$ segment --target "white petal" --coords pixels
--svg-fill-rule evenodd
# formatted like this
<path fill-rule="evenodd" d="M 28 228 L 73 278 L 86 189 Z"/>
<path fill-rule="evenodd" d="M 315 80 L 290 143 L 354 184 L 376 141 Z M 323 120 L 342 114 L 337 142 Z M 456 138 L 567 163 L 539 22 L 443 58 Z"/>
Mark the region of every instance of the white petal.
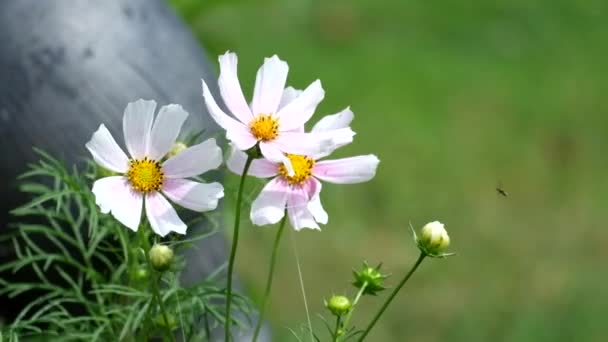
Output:
<path fill-rule="evenodd" d="M 253 116 L 261 114 L 274 114 L 278 111 L 279 105 L 285 85 L 289 68 L 286 62 L 281 60 L 275 55 L 269 58 L 265 58 L 264 63 L 257 72 L 253 98 L 251 105 Z"/>
<path fill-rule="evenodd" d="M 117 172 L 124 173 L 128 170 L 129 164 L 128 158 L 118 145 L 105 125 L 101 124 L 97 131 L 93 135 L 90 141 L 85 145 L 86 147 L 92 155 L 93 159 L 101 166 L 109 170 Z"/>
<path fill-rule="evenodd" d="M 175 232 L 181 234 L 186 234 L 187 225 L 180 219 L 175 210 L 171 205 L 166 198 L 157 192 L 146 194 L 145 204 L 146 210 L 146 215 L 153 231 L 162 238 L 171 232 Z"/>
<path fill-rule="evenodd" d="M 280 221 L 284 215 L 287 199 L 290 189 L 288 184 L 284 181 L 277 177 L 271 180 L 262 190 L 256 199 L 252 202 L 251 209 L 250 218 L 253 224 L 258 225 L 263 225 L 274 224 Z"/>
<path fill-rule="evenodd" d="M 244 97 L 237 75 L 237 69 L 238 59 L 235 53 L 227 52 L 219 57 L 220 71 L 220 76 L 218 81 L 218 85 L 224 102 L 233 115 L 243 123 L 247 123 L 252 120 L 253 117 L 249 107 Z"/>
<path fill-rule="evenodd" d="M 294 87 L 288 86 L 290 87 L 285 88 L 283 92 L 279 106 L 279 110 L 297 98 L 303 91 L 298 89 L 292 88 Z"/>
<path fill-rule="evenodd" d="M 99 179 L 93 185 L 92 191 L 95 196 L 96 204 L 99 206 L 102 213 L 110 213 L 120 222 L 132 230 L 137 231 L 140 222 L 142 209 L 143 199 L 141 193 L 132 190 L 126 178 L 122 176 L 113 176 Z"/>
<path fill-rule="evenodd" d="M 332 139 L 332 145 L 331 147 L 317 153 L 310 155 L 316 160 L 320 159 L 329 155 L 339 148 L 348 144 L 352 143 L 355 132 L 349 127 L 344 128 L 339 128 L 331 130 L 311 133 L 326 137 Z"/>
<path fill-rule="evenodd" d="M 322 188 L 322 184 L 318 180 L 313 177 L 309 182 L 313 189 L 311 189 L 312 194 L 309 201 L 307 206 L 307 210 L 312 214 L 316 222 L 323 224 L 327 224 L 328 220 L 328 214 L 324 209 L 321 203 L 320 197 L 320 193 Z"/>
<path fill-rule="evenodd" d="M 334 183 L 343 184 L 350 184 L 364 182 L 372 179 L 375 175 L 379 160 L 375 155 L 366 155 L 360 156 L 333 160 L 326 160 L 317 162 L 313 168 L 313 176 L 322 180 Z"/>
<path fill-rule="evenodd" d="M 219 126 L 226 130 L 227 139 L 231 140 L 240 150 L 246 150 L 254 145 L 258 141 L 249 131 L 248 127 L 242 123 L 230 117 L 221 110 L 215 101 L 206 83 L 202 79 L 203 95 L 206 106 L 210 115 L 216 122 Z"/>
<path fill-rule="evenodd" d="M 340 112 L 332 115 L 328 115 L 324 117 L 315 124 L 310 132 L 317 132 L 328 131 L 336 129 L 344 128 L 348 128 L 354 118 L 354 115 L 349 106 Z"/>
<path fill-rule="evenodd" d="M 129 103 L 125 109 L 123 117 L 123 128 L 125 141 L 128 151 L 132 158 L 139 159 L 147 155 L 149 143 L 149 139 L 153 121 L 155 109 L 157 104 L 154 100 L 148 100 L 150 101 L 140 99 L 134 102 Z"/>
<path fill-rule="evenodd" d="M 148 147 L 148 157 L 154 160 L 159 160 L 167 154 L 172 147 L 180 132 L 181 128 L 187 117 L 188 114 L 180 105 L 173 104 L 164 106 L 160 109 L 152 128 L 149 146 Z"/>
<path fill-rule="evenodd" d="M 215 139 L 211 138 L 199 144 L 190 147 L 184 150 L 180 153 L 170 158 L 162 164 L 162 168 L 166 178 L 187 178 L 199 175 L 209 170 L 218 168 L 222 161 L 222 151 L 216 143 Z"/>
<path fill-rule="evenodd" d="M 297 154 L 301 155 L 312 156 L 321 153 L 327 153 L 332 151 L 335 149 L 334 138 L 324 132 L 318 133 L 285 132 L 283 131 L 275 140 L 271 142 L 277 148 L 284 153 Z"/>
<path fill-rule="evenodd" d="M 295 172 L 291 163 L 288 157 L 279 149 L 279 145 L 274 142 L 260 142 L 260 149 L 263 156 L 271 162 L 279 164 L 282 163 L 286 168 L 288 172 L 288 175 L 293 176 Z"/>
<path fill-rule="evenodd" d="M 249 168 L 248 175 L 260 178 L 269 178 L 274 176 L 278 173 L 278 169 L 277 164 L 269 161 L 265 159 L 254 159 L 251 163 Z M 239 150 L 232 145 L 230 155 L 226 163 L 227 167 L 233 172 L 238 175 L 242 175 L 247 158 L 247 154 Z"/>
<path fill-rule="evenodd" d="M 297 231 L 306 228 L 321 230 L 314 218 L 311 212 L 307 208 L 308 203 L 308 199 L 304 191 L 300 188 L 295 188 L 295 191 L 292 192 L 288 198 L 288 214 L 292 227 Z"/>
<path fill-rule="evenodd" d="M 316 80 L 310 85 L 295 99 L 280 110 L 277 114 L 280 118 L 280 131 L 288 131 L 300 128 L 302 126 L 312 117 L 317 106 L 324 99 L 324 91 L 319 80 Z"/>
<path fill-rule="evenodd" d="M 241 126 L 238 130 L 227 131 L 226 136 L 228 140 L 232 142 L 235 146 L 241 150 L 245 151 L 249 149 L 255 145 L 258 141 L 250 132 L 245 126 Z"/>
<path fill-rule="evenodd" d="M 224 197 L 223 186 L 216 182 L 208 184 L 196 182 L 184 179 L 166 179 L 163 185 L 163 192 L 169 199 L 185 208 L 199 212 L 213 210 L 217 208 L 218 202 L 219 199 Z"/>

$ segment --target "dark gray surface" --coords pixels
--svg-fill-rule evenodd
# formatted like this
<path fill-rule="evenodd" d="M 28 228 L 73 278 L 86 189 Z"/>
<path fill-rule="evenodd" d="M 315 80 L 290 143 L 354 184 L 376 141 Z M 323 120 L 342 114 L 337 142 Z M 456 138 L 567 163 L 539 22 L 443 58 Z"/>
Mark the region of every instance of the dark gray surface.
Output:
<path fill-rule="evenodd" d="M 26 164 L 39 159 L 33 154 L 32 146 L 38 146 L 63 160 L 69 165 L 88 155 L 84 145 L 101 123 L 106 124 L 120 145 L 124 146 L 122 135 L 122 113 L 128 102 L 141 98 L 154 99 L 160 104 L 179 103 L 191 114 L 184 127 L 192 131 L 213 131 L 218 129 L 207 113 L 202 101 L 200 79 L 204 76 L 214 87 L 215 74 L 203 52 L 188 30 L 163 1 L 155 0 L 106 1 L 90 0 L 67 1 L 1 0 L 0 6 L 0 154 L 2 158 L 0 166 L 0 230 L 4 230 L 11 219 L 7 211 L 24 202 L 25 198 L 17 192 L 15 177 L 26 169 Z M 188 268 L 184 276 L 185 282 L 192 282 L 200 279 L 226 260 L 225 242 L 220 233 L 212 238 L 203 240 L 198 248 L 188 253 Z M 4 297 L 0 303 L 0 312 L 15 314 L 18 303 L 7 303 Z M 10 255 L 10 249 L 0 245 L 0 261 Z"/>

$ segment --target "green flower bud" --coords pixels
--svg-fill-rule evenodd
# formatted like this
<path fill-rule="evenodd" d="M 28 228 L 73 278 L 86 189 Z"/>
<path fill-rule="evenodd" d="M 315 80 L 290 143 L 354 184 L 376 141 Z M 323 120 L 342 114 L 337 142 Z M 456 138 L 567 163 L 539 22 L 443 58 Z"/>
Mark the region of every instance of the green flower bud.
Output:
<path fill-rule="evenodd" d="M 387 288 L 383 286 L 383 282 L 388 276 L 380 272 L 381 264 L 376 267 L 370 267 L 365 261 L 362 270 L 358 272 L 353 269 L 353 273 L 355 280 L 352 284 L 357 288 L 362 288 L 365 284 L 365 288 L 363 291 L 362 295 L 374 295 L 383 290 Z"/>
<path fill-rule="evenodd" d="M 176 319 L 173 315 L 169 314 L 167 314 L 167 321 L 165 321 L 164 317 L 162 314 L 158 314 L 154 319 L 155 326 L 156 325 L 160 327 L 167 327 L 171 330 L 174 330 L 178 325 L 178 323 Z"/>
<path fill-rule="evenodd" d="M 340 316 L 345 314 L 351 309 L 352 305 L 350 301 L 347 297 L 343 296 L 332 296 L 329 301 L 325 301 L 325 305 L 330 312 L 336 316 Z"/>
<path fill-rule="evenodd" d="M 422 252 L 430 256 L 437 257 L 448 256 L 442 253 L 449 247 L 450 239 L 445 229 L 443 224 L 437 221 L 426 224 L 421 230 L 420 237 L 416 238 L 417 243 Z"/>
<path fill-rule="evenodd" d="M 185 144 L 185 143 L 177 141 L 173 144 L 173 145 L 169 152 L 168 151 L 167 158 L 168 158 L 172 157 L 180 153 L 189 147 Z"/>
<path fill-rule="evenodd" d="M 147 280 L 149 276 L 149 272 L 147 267 L 143 266 L 140 266 L 132 270 L 132 278 L 137 281 L 142 281 Z"/>
<path fill-rule="evenodd" d="M 163 272 L 167 270 L 171 267 L 174 256 L 173 252 L 168 246 L 159 244 L 155 244 L 149 251 L 149 257 L 150 263 L 154 269 L 160 272 Z"/>

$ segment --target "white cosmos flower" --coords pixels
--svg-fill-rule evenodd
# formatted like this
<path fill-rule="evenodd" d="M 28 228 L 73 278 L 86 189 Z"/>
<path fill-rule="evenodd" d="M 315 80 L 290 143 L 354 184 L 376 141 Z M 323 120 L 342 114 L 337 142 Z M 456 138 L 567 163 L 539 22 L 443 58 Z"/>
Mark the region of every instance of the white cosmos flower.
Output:
<path fill-rule="evenodd" d="M 318 223 L 325 225 L 328 221 L 328 215 L 321 204 L 320 195 L 322 185 L 321 181 L 340 184 L 350 184 L 368 181 L 374 177 L 379 161 L 375 155 L 366 155 L 333 160 L 319 160 L 333 151 L 324 151 L 316 154 L 308 155 L 287 154 L 294 168 L 294 175 L 290 176 L 283 165 L 266 159 L 254 159 L 250 167 L 249 174 L 259 178 L 267 178 L 274 177 L 262 190 L 252 204 L 250 216 L 253 223 L 257 225 L 263 225 L 274 224 L 281 220 L 286 209 L 292 226 L 297 230 L 304 228 L 320 229 Z M 313 127 L 312 132 L 325 132 L 330 133 L 349 126 L 353 118 L 353 112 L 347 108 L 336 114 L 327 116 L 322 119 Z M 238 174 L 242 172 L 246 157 L 244 153 L 232 147 L 231 155 L 226 163 L 230 170 Z M 284 96 L 297 96 L 297 91 L 287 88 Z"/>
<path fill-rule="evenodd" d="M 289 101 L 282 101 L 283 94 L 288 72 L 288 64 L 275 55 L 266 59 L 257 73 L 252 102 L 249 106 L 243 94 L 237 75 L 237 57 L 235 53 L 227 52 L 219 57 L 220 75 L 218 82 L 221 95 L 228 110 L 232 113 L 232 117 L 223 112 L 217 104 L 204 80 L 202 82 L 204 99 L 210 114 L 219 125 L 226 130 L 227 137 L 237 149 L 245 151 L 259 143 L 260 151 L 266 159 L 276 163 L 284 163 L 290 175 L 293 175 L 294 171 L 285 153 L 308 155 L 327 153 L 343 140 L 351 141 L 354 133 L 348 126 L 330 133 L 320 132 L 305 133 L 299 130 L 312 116 L 317 106 L 324 97 L 324 91 L 319 80 L 315 81 L 297 96 L 291 97 Z"/>
<path fill-rule="evenodd" d="M 188 148 L 164 161 L 163 157 L 170 151 L 188 114 L 181 106 L 173 104 L 161 107 L 154 121 L 155 109 L 157 105 L 155 101 L 138 100 L 127 105 L 123 118 L 123 127 L 125 142 L 130 158 L 120 148 L 106 127 L 102 124 L 86 145 L 96 162 L 102 167 L 121 174 L 100 179 L 94 183 L 92 191 L 95 195 L 97 203 L 103 213 L 111 213 L 119 222 L 136 232 L 139 226 L 144 202 L 146 215 L 153 231 L 162 237 L 173 231 L 180 234 L 186 234 L 186 225 L 179 217 L 167 198 L 185 208 L 199 212 L 216 209 L 219 199 L 224 196 L 222 185 L 216 182 L 208 184 L 201 183 L 186 179 L 218 167 L 222 161 L 222 153 L 215 140 L 211 139 Z"/>

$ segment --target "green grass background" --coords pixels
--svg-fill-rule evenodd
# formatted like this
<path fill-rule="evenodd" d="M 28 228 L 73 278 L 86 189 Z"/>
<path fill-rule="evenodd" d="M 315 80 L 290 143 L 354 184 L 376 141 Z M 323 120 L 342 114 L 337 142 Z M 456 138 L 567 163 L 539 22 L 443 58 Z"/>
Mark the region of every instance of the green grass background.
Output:
<path fill-rule="evenodd" d="M 608 310 L 608 230 L 605 224 L 608 200 L 608 103 L 608 2 L 596 0 L 410 1 L 370 0 L 308 1 L 300 0 L 230 1 L 171 0 L 208 51 L 212 61 L 227 49 L 239 53 L 239 75 L 247 94 L 251 93 L 255 72 L 265 57 L 276 53 L 290 64 L 289 84 L 301 88 L 320 77 L 327 94 L 314 119 L 351 105 L 356 117 L 352 128 L 358 133 L 353 144 L 337 152 L 337 157 L 374 153 L 382 160 L 376 178 L 367 184 L 344 186 L 327 184 L 321 195 L 331 220 L 322 232 L 306 231 L 293 234 L 299 250 L 311 311 L 324 313 L 323 299 L 334 293 L 353 295 L 350 270 L 364 260 L 383 263 L 394 276 L 387 282 L 394 285 L 414 261 L 417 251 L 411 240 L 408 221 L 418 228 L 432 219 L 444 222 L 450 234 L 456 258 L 426 261 L 371 334 L 369 341 L 604 341 Z M 269 316 L 278 341 L 290 341 L 287 327 L 298 328 L 306 319 L 298 284 L 291 239 L 288 234 L 282 243 Z M 243 226 L 237 271 L 255 300 L 260 300 L 276 227 L 255 227 Z M 387 293 L 377 298 L 364 298 L 353 319 L 359 327 L 367 322 Z M 511 196 L 499 197 L 494 189 L 500 181 Z"/>

